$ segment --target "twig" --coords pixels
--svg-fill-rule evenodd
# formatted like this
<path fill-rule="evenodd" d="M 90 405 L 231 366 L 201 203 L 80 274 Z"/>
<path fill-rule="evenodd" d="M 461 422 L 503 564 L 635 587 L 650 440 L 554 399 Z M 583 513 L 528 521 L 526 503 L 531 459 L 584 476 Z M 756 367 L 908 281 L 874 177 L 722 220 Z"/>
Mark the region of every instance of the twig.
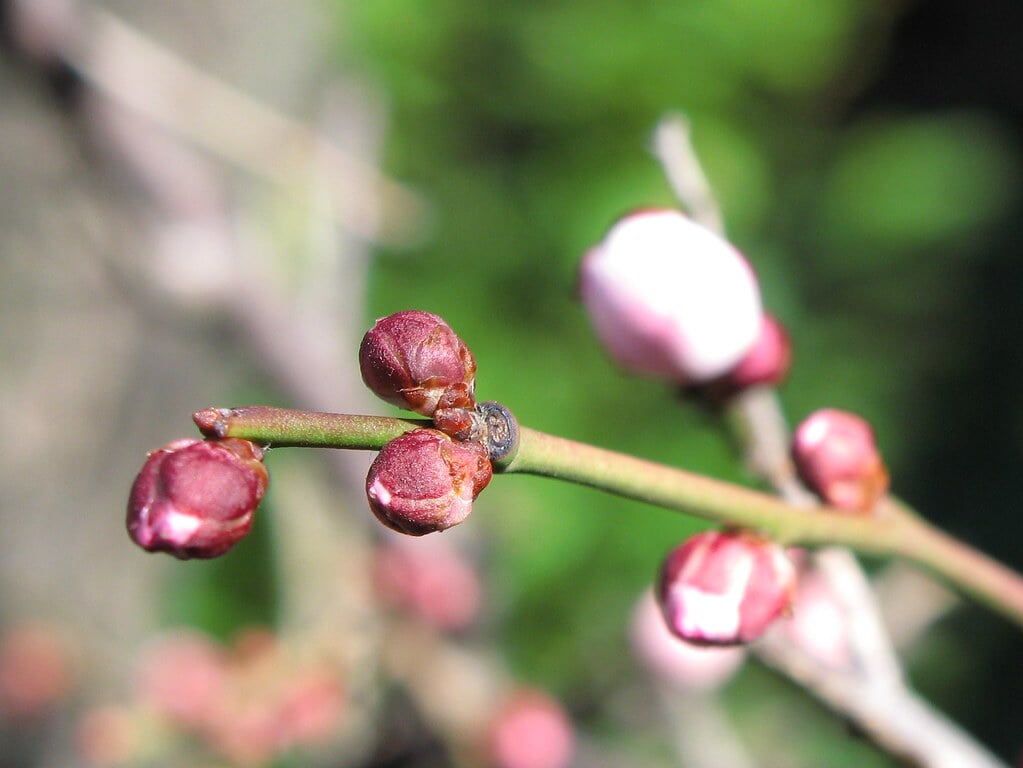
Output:
<path fill-rule="evenodd" d="M 831 508 L 821 508 L 819 514 L 810 514 L 771 495 L 628 455 L 520 427 L 518 451 L 508 463 L 495 468 L 502 473 L 525 473 L 561 479 L 672 510 L 709 519 L 723 524 L 761 531 L 783 544 L 842 544 L 869 554 L 904 557 L 925 567 L 1023 627 L 1023 577 L 981 553 L 931 527 L 908 508 L 891 500 L 878 516 L 852 516 Z M 202 434 L 213 437 L 236 437 L 279 446 L 378 449 L 401 433 L 426 425 L 427 421 L 288 410 L 263 405 L 240 408 L 207 408 L 192 415 Z"/>
<path fill-rule="evenodd" d="M 723 217 L 691 143 L 691 125 L 683 113 L 671 113 L 662 118 L 655 129 L 653 140 L 653 152 L 661 164 L 676 196 L 682 202 L 692 219 L 717 232 L 723 231 Z"/>
<path fill-rule="evenodd" d="M 837 713 L 847 718 L 876 744 L 898 758 L 911 764 L 931 768 L 1008 768 L 975 741 L 957 725 L 903 686 L 880 687 L 866 684 L 860 675 L 843 675 L 822 668 L 805 655 L 792 652 L 791 644 L 779 636 L 768 636 L 758 643 L 756 649 L 759 656 L 772 667 L 803 686 Z"/>

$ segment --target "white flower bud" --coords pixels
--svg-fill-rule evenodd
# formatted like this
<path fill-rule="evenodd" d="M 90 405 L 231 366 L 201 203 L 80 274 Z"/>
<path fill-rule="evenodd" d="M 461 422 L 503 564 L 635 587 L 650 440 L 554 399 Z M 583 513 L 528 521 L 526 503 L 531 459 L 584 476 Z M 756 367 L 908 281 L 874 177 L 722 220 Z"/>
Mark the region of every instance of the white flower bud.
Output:
<path fill-rule="evenodd" d="M 628 215 L 613 226 L 603 240 L 586 254 L 581 265 L 580 292 L 596 333 L 610 356 L 630 372 L 660 376 L 681 383 L 701 383 L 722 375 L 738 363 L 753 347 L 760 329 L 762 312 L 757 279 L 744 257 L 725 240 L 674 210 L 648 210 Z"/>

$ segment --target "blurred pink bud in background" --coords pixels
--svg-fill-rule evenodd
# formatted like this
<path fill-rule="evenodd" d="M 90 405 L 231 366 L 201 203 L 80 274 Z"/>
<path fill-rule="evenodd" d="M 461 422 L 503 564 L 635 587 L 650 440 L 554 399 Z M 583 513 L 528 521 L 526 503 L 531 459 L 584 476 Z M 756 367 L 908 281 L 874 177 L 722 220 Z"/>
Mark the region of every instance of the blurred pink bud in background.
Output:
<path fill-rule="evenodd" d="M 764 314 L 756 341 L 753 346 L 738 364 L 710 385 L 718 395 L 729 395 L 754 386 L 775 386 L 781 383 L 788 374 L 792 354 L 790 338 L 781 323 L 773 315 Z"/>
<path fill-rule="evenodd" d="M 392 440 L 384 446 L 369 469 L 366 485 L 367 495 L 371 509 L 383 524 L 401 533 L 417 536 L 446 529 L 463 521 L 471 513 L 473 500 L 492 478 L 492 468 L 484 448 L 479 443 L 459 442 L 434 429 L 415 429 Z"/>
<path fill-rule="evenodd" d="M 798 473 L 803 482 L 827 504 L 840 509 L 867 513 L 888 490 L 888 474 L 876 445 L 873 430 L 865 420 L 854 414 L 834 409 L 823 409 L 815 412 L 800 423 L 795 432 L 792 443 L 792 455 Z"/>
<path fill-rule="evenodd" d="M 376 590 L 383 601 L 409 612 L 429 624 L 443 630 L 457 630 L 469 625 L 476 617 L 480 609 L 481 591 L 480 580 L 474 568 L 462 554 L 447 542 L 434 538 L 428 541 L 402 542 L 389 542 L 378 548 L 374 556 L 373 577 Z"/>
<path fill-rule="evenodd" d="M 635 654 L 656 680 L 663 680 L 681 689 L 696 692 L 708 692 L 723 686 L 742 665 L 745 659 L 745 649 L 740 647 L 701 647 L 681 640 L 669 630 L 652 590 L 647 590 L 638 601 L 633 613 L 630 631 L 631 644 Z"/>
<path fill-rule="evenodd" d="M 70 650 L 59 631 L 45 625 L 25 623 L 7 629 L 0 638 L 0 716 L 13 720 L 31 719 L 44 716 L 53 710 L 69 693 L 73 684 L 74 672 Z"/>
<path fill-rule="evenodd" d="M 340 680 L 325 670 L 308 670 L 291 680 L 281 694 L 279 716 L 280 743 L 288 747 L 298 745 L 315 745 L 325 741 L 337 731 L 347 707 L 347 694 Z"/>
<path fill-rule="evenodd" d="M 492 764 L 497 768 L 566 768 L 571 761 L 575 744 L 575 733 L 570 718 L 558 702 L 547 694 L 535 689 L 525 689 L 514 692 L 501 708 L 492 722 L 489 741 Z"/>
<path fill-rule="evenodd" d="M 668 628 L 683 640 L 702 645 L 728 645 L 751 642 L 759 637 L 775 619 L 787 609 L 795 586 L 795 569 L 782 548 L 775 543 L 747 532 L 721 531 L 706 531 L 693 536 L 669 554 L 662 569 L 658 597 Z"/>
<path fill-rule="evenodd" d="M 180 724 L 195 727 L 204 726 L 221 703 L 228 683 L 227 661 L 223 648 L 205 635 L 194 631 L 176 631 L 156 638 L 143 652 L 138 662 L 136 678 L 136 687 L 140 699 L 158 713 Z"/>
<path fill-rule="evenodd" d="M 684 384 L 704 383 L 725 373 L 750 351 L 761 328 L 761 306 L 757 279 L 745 258 L 728 242 L 674 210 L 648 210 L 630 214 L 616 223 L 601 242 L 584 255 L 580 275 L 580 293 L 595 331 L 609 356 L 629 372 L 659 376 Z"/>

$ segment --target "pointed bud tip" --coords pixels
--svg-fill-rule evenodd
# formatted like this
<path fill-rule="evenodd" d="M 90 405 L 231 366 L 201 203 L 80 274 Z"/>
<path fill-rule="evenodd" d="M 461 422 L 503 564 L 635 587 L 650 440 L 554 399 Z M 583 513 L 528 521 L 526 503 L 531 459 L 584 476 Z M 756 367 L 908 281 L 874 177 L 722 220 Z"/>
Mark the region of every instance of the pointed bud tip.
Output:
<path fill-rule="evenodd" d="M 225 418 L 229 412 L 227 409 L 210 407 L 191 414 L 193 421 L 204 436 L 209 437 L 222 438 L 226 436 L 227 426 Z"/>

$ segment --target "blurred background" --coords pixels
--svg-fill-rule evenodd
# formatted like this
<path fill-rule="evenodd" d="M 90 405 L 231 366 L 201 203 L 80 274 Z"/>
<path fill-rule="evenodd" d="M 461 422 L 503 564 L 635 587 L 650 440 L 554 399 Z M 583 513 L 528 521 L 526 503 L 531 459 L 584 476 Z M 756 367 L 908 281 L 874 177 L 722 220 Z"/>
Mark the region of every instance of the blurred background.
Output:
<path fill-rule="evenodd" d="M 494 724 L 515 700 L 557 701 L 575 724 L 575 766 L 714 765 L 676 752 L 679 708 L 665 707 L 629 645 L 630 616 L 667 550 L 702 523 L 569 485 L 525 477 L 496 478 L 477 503 L 472 521 L 435 542 L 394 543 L 369 519 L 360 486 L 371 455 L 270 452 L 271 491 L 250 537 L 221 561 L 180 563 L 136 550 L 123 533 L 124 500 L 147 450 L 194 432 L 189 414 L 205 406 L 262 403 L 348 412 L 397 413 L 363 393 L 355 367 L 357 343 L 374 318 L 408 307 L 440 313 L 468 343 L 479 361 L 478 394 L 504 402 L 527 426 L 753 485 L 721 423 L 658 382 L 628 379 L 601 354 L 574 293 L 578 259 L 624 211 L 676 202 L 650 149 L 653 129 L 665 112 L 683 110 L 732 237 L 758 271 L 766 306 L 789 327 L 796 357 L 780 396 L 793 422 L 820 406 L 851 409 L 873 422 L 897 492 L 938 524 L 1020 570 L 1021 517 L 1023 261 L 1023 62 L 1017 42 L 1023 11 L 1011 0 L 980 4 L 854 0 L 615 0 L 500 3 L 492 0 L 129 2 L 4 0 L 0 91 L 0 766 L 131 765 L 471 765 L 493 760 Z M 902 655 L 916 688 L 1009 763 L 1023 751 L 1023 637 L 1004 621 L 970 604 L 937 614 Z M 751 661 L 714 699 L 730 737 L 753 766 L 895 766 L 794 685 Z M 453 573 L 427 598 L 406 595 L 385 576 L 427 552 L 430 572 Z"/>

